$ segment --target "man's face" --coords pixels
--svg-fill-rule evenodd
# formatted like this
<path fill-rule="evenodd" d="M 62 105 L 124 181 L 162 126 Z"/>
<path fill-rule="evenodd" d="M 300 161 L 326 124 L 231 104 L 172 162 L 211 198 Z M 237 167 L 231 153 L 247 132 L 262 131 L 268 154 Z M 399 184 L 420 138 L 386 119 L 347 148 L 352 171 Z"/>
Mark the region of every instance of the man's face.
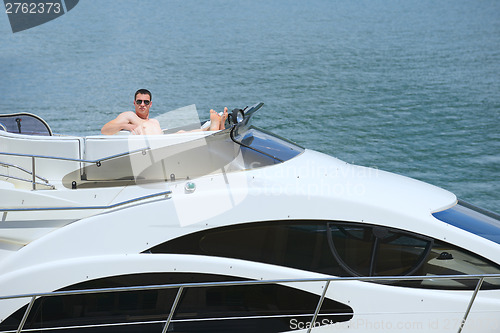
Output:
<path fill-rule="evenodd" d="M 148 94 L 140 94 L 139 92 L 135 98 L 134 104 L 135 108 L 136 115 L 143 119 L 147 119 L 149 115 L 149 110 L 152 104 L 150 97 Z"/>

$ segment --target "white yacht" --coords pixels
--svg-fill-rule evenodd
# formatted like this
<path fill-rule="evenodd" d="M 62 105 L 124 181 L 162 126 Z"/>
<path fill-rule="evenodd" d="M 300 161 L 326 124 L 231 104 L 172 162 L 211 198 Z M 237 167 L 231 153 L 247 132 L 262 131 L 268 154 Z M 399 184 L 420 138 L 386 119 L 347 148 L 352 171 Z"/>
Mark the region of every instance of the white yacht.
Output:
<path fill-rule="evenodd" d="M 232 112 L 230 125 L 226 130 L 185 132 L 165 131 L 164 135 L 145 136 L 125 135 L 80 137 L 54 134 L 45 121 L 31 114 L 0 115 L 0 332 L 382 332 L 498 332 L 500 328 L 500 217 L 461 201 L 450 192 L 416 180 L 375 169 L 353 165 L 318 152 L 304 148 L 251 125 L 263 103 Z"/>

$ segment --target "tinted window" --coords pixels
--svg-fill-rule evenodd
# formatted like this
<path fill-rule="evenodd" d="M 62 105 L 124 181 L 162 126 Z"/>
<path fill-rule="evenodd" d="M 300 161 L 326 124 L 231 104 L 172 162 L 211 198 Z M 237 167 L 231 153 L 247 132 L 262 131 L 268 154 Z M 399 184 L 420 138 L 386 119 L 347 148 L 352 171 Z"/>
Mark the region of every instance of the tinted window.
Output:
<path fill-rule="evenodd" d="M 326 223 L 286 223 L 275 222 L 271 223 L 256 223 L 218 228 L 191 234 L 164 243 L 149 250 L 153 253 L 172 253 L 199 254 L 234 258 L 273 264 L 283 266 L 314 271 L 332 275 L 343 275 L 341 267 L 337 264 L 329 246 Z"/>
<path fill-rule="evenodd" d="M 311 321 L 318 302 L 319 296 L 297 289 L 279 285 L 245 285 L 247 286 L 204 287 L 185 289 L 173 318 L 169 332 L 276 332 L 289 331 L 291 320 L 303 322 Z M 42 329 L 49 332 L 161 332 L 169 313 L 178 289 L 163 289 L 158 290 L 44 297 L 36 301 L 25 325 L 25 329 Z M 68 287 L 63 290 L 76 290 L 146 285 L 203 282 L 238 281 L 238 278 L 217 275 L 178 273 L 151 273 L 110 277 L 86 282 Z M 350 320 L 353 312 L 351 307 L 325 298 L 317 322 L 332 323 Z M 26 310 L 24 306 L 0 324 L 0 331 L 16 330 Z M 88 325 L 100 325 L 93 328 Z"/>
<path fill-rule="evenodd" d="M 276 135 L 253 126 L 252 126 L 238 128 L 236 129 L 233 137 L 235 142 L 266 155 L 276 160 L 277 163 L 288 160 L 298 155 L 304 151 L 303 148 L 283 138 L 281 138 Z"/>
<path fill-rule="evenodd" d="M 459 201 L 459 203 L 453 207 L 443 211 L 433 213 L 433 216 L 440 220 L 457 227 L 482 237 L 497 243 L 500 244 L 500 215 L 476 207 L 465 202 Z"/>
<path fill-rule="evenodd" d="M 421 265 L 429 250 L 432 243 L 432 241 L 392 232 L 388 232 L 387 238 L 380 239 L 376 248 L 373 275 L 385 276 L 390 275 L 409 275 L 417 269 L 419 265 Z"/>
<path fill-rule="evenodd" d="M 407 275 L 413 272 L 422 264 L 424 259 L 432 245 L 432 240 L 421 237 L 411 236 L 408 234 L 394 231 L 387 228 L 378 227 L 334 224 L 330 224 L 332 244 L 332 249 L 340 263 L 351 275 L 364 276 L 390 276 Z"/>
<path fill-rule="evenodd" d="M 337 276 L 407 276 L 485 274 L 500 273 L 499 265 L 470 252 L 440 241 L 423 236 L 385 227 L 363 224 L 340 222 L 312 221 L 274 221 L 272 222 L 250 223 L 212 229 L 186 235 L 151 248 L 145 252 L 158 253 L 176 253 L 218 256 L 267 263 Z M 474 289 L 478 280 L 431 280 L 414 282 L 400 281 L 397 285 L 431 288 L 460 289 Z M 483 288 L 500 288 L 500 281 L 490 279 L 483 284 Z"/>

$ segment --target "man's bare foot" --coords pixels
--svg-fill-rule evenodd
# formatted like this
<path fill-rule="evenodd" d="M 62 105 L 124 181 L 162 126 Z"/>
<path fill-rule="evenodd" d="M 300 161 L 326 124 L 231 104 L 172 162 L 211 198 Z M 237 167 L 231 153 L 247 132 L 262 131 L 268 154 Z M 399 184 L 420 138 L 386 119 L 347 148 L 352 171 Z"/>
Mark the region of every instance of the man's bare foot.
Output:
<path fill-rule="evenodd" d="M 209 130 L 211 131 L 215 131 L 219 130 L 220 127 L 221 117 L 217 112 L 212 109 L 210 111 L 210 121 L 211 121 Z"/>
<path fill-rule="evenodd" d="M 224 109 L 224 110 L 223 114 L 222 114 L 220 122 L 220 126 L 219 129 L 221 130 L 225 129 L 225 123 L 228 117 L 228 110 L 226 106 Z"/>

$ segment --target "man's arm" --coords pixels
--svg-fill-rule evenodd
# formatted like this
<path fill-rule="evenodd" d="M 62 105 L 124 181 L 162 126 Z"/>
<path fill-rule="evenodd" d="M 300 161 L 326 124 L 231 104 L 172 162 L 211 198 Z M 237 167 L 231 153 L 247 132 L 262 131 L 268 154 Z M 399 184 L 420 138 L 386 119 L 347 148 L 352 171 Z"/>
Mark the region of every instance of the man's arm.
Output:
<path fill-rule="evenodd" d="M 115 119 L 110 121 L 103 126 L 100 132 L 105 135 L 111 135 L 115 134 L 121 130 L 126 130 L 131 131 L 135 129 L 141 122 L 139 117 L 133 112 L 129 111 L 119 114 Z"/>

